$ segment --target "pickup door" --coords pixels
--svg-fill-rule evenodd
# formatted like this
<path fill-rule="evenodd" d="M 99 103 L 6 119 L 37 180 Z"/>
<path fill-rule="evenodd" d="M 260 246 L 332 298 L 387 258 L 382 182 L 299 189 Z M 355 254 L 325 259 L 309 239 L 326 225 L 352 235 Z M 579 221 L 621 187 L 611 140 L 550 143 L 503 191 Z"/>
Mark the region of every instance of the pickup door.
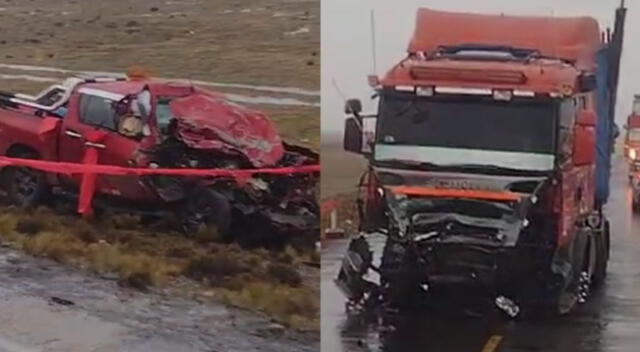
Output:
<path fill-rule="evenodd" d="M 84 135 L 92 130 L 99 129 L 107 132 L 106 138 L 100 143 L 105 146 L 99 150 L 99 163 L 108 165 L 129 166 L 138 147 L 139 141 L 134 138 L 125 137 L 117 132 L 117 116 L 112 104 L 124 98 L 120 95 L 89 88 L 80 88 L 77 93 L 73 95 L 70 101 L 68 114 L 64 121 L 60 141 L 60 160 L 67 162 L 82 162 L 83 156 L 87 147 Z M 132 200 L 140 200 L 150 197 L 149 191 L 140 183 L 138 176 L 116 176 L 98 175 L 96 186 L 97 193 L 121 197 Z M 72 178 L 64 177 L 62 183 L 77 190 L 82 175 L 74 175 Z"/>

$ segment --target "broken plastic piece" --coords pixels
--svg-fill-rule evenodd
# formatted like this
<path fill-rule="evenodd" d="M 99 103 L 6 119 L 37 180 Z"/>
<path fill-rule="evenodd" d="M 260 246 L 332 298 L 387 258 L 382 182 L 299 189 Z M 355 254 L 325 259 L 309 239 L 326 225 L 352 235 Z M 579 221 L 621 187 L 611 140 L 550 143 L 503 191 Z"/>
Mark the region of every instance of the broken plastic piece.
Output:
<path fill-rule="evenodd" d="M 506 297 L 502 296 L 498 296 L 495 300 L 495 303 L 498 308 L 504 312 L 511 318 L 515 318 L 519 314 L 520 310 L 519 306 L 512 300 Z"/>

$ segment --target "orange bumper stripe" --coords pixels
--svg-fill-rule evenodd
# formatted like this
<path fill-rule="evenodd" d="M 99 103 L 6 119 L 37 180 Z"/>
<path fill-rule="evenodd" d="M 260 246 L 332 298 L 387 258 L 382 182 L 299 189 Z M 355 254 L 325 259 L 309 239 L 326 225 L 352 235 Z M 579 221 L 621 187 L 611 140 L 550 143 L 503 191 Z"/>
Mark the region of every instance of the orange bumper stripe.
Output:
<path fill-rule="evenodd" d="M 396 187 L 390 187 L 391 192 L 412 196 L 429 196 L 436 197 L 459 198 L 467 198 L 488 200 L 501 201 L 518 201 L 521 199 L 521 195 L 517 193 L 506 191 L 473 190 L 457 189 L 444 189 L 427 187 L 413 186 L 394 186 Z"/>

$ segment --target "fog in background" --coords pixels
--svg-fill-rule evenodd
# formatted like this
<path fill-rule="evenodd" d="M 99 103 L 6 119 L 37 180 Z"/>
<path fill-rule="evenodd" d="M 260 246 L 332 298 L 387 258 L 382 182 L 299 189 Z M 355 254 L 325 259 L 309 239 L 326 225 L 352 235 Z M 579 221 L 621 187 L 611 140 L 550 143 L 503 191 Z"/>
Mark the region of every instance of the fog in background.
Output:
<path fill-rule="evenodd" d="M 333 80 L 346 97 L 356 97 L 362 100 L 365 112 L 374 112 L 376 107 L 370 98 L 372 91 L 367 84 L 367 75 L 373 73 L 371 38 L 370 12 L 374 9 L 376 28 L 376 42 L 377 74 L 381 76 L 393 65 L 405 56 L 407 46 L 414 27 L 416 8 L 427 7 L 440 10 L 493 14 L 575 16 L 591 16 L 598 20 L 601 30 L 613 26 L 615 10 L 620 5 L 620 0 L 539 0 L 535 1 L 489 0 L 478 1 L 470 0 L 322 0 L 322 38 L 321 42 L 322 56 L 322 125 L 323 141 L 331 134 L 341 135 L 344 118 L 342 98 L 334 86 Z M 640 91 L 640 5 L 627 1 L 628 10 L 616 116 L 618 125 L 622 126 L 631 110 L 632 96 Z"/>

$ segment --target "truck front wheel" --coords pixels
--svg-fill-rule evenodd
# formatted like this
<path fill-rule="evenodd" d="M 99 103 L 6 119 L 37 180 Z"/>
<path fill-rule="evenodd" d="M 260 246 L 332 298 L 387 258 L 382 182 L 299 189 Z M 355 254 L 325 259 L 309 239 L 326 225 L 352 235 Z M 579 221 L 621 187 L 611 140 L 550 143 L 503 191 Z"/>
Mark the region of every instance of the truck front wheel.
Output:
<path fill-rule="evenodd" d="M 11 203 L 16 206 L 23 209 L 31 208 L 41 204 L 47 199 L 49 192 L 49 188 L 46 182 L 45 175 L 43 172 L 27 167 L 7 167 L 4 179 L 8 197 Z M 35 153 L 25 151 L 12 156 L 19 158 L 38 159 Z"/>
<path fill-rule="evenodd" d="M 599 287 L 603 282 L 606 276 L 607 271 L 610 248 L 610 226 L 608 221 L 605 221 L 602 228 L 601 233 L 596 233 L 595 239 L 596 253 L 596 262 L 592 280 L 593 287 Z"/>
<path fill-rule="evenodd" d="M 409 311 L 425 303 L 423 292 L 420 287 L 419 269 L 417 267 L 417 262 L 408 248 L 403 244 L 388 238 L 384 247 L 380 270 L 381 278 L 381 284 L 383 299 L 389 308 L 402 311 Z"/>

